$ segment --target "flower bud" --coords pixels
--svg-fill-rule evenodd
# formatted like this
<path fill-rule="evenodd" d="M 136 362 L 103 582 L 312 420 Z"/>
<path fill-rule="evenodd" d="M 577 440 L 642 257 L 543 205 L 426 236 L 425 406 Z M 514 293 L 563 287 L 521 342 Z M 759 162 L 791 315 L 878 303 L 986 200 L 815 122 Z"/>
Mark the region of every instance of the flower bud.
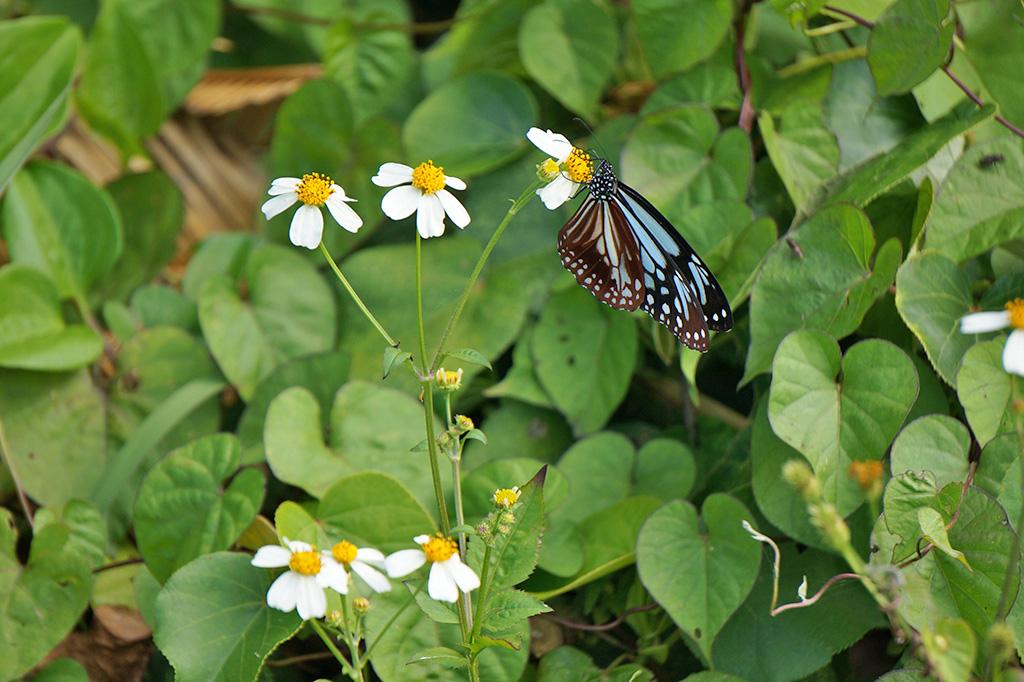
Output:
<path fill-rule="evenodd" d="M 819 528 L 827 542 L 835 549 L 845 548 L 850 542 L 850 531 L 843 518 L 832 503 L 820 502 L 811 505 L 809 509 L 812 524 Z"/>
<path fill-rule="evenodd" d="M 446 391 L 455 391 L 461 389 L 461 382 L 464 371 L 460 368 L 455 371 L 446 371 L 443 367 L 438 369 L 435 375 L 435 381 L 440 389 Z"/>
<path fill-rule="evenodd" d="M 537 165 L 537 177 L 544 182 L 550 182 L 559 176 L 560 170 L 558 163 L 553 158 L 548 158 L 547 160 Z"/>
<path fill-rule="evenodd" d="M 369 600 L 363 597 L 358 597 L 353 600 L 353 607 L 357 615 L 365 615 L 370 609 L 370 604 Z"/>
<path fill-rule="evenodd" d="M 810 467 L 802 460 L 793 459 L 788 461 L 783 465 L 782 472 L 783 478 L 792 486 L 809 502 L 814 501 L 820 498 L 820 486 L 816 477 Z"/>
<path fill-rule="evenodd" d="M 342 628 L 344 624 L 344 614 L 338 610 L 332 610 L 326 614 L 324 620 L 330 626 L 334 628 Z"/>
<path fill-rule="evenodd" d="M 460 435 L 469 431 L 476 427 L 471 418 L 465 415 L 455 415 L 454 420 L 455 424 L 454 428 Z"/>

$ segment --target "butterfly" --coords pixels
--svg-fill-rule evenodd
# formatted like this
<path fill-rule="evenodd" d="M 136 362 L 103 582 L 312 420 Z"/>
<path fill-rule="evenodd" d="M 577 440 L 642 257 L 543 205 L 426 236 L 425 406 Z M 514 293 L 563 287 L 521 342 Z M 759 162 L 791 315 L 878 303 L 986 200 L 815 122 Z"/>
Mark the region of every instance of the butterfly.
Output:
<path fill-rule="evenodd" d="M 702 352 L 709 348 L 709 330 L 727 331 L 733 328 L 732 312 L 724 292 L 712 272 L 668 220 L 639 193 L 618 179 L 609 163 L 603 159 L 586 186 L 589 194 L 559 232 L 557 246 L 563 265 L 583 287 L 604 303 L 616 309 L 633 311 L 641 308 L 689 348 Z"/>

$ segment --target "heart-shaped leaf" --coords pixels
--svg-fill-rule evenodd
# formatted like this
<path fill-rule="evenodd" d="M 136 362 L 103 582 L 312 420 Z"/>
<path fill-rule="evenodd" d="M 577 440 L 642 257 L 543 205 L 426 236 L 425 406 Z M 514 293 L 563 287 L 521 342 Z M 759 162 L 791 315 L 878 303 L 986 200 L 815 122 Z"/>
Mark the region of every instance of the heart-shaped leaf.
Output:
<path fill-rule="evenodd" d="M 134 513 L 134 525 L 139 549 L 154 577 L 163 583 L 179 568 L 199 556 L 230 547 L 255 518 L 263 499 L 264 489 L 263 473 L 255 469 L 244 469 L 225 486 L 224 481 L 235 473 L 239 465 L 241 448 L 237 438 L 230 434 L 216 434 L 198 440 L 169 454 L 148 473 L 139 492 Z"/>
<path fill-rule="evenodd" d="M 1020 381 L 1006 372 L 1002 363 L 1002 355 L 1006 339 L 999 338 L 977 343 L 966 352 L 956 378 L 957 393 L 975 437 L 982 446 L 998 435 L 1013 430 L 1012 397 L 1012 381 Z"/>
<path fill-rule="evenodd" d="M 373 472 L 362 472 L 342 479 L 328 489 L 321 499 L 316 514 L 334 541 L 345 539 L 358 545 L 369 545 L 387 552 L 408 548 L 414 537 L 431 531 L 436 525 L 424 507 L 402 483 L 388 476 Z"/>
<path fill-rule="evenodd" d="M 670 502 L 653 514 L 644 525 L 637 542 L 637 568 L 644 586 L 674 620 L 696 643 L 703 655 L 710 660 L 713 642 L 729 617 L 742 603 L 754 585 L 760 564 L 761 548 L 742 527 L 742 521 L 751 518 L 748 510 L 731 496 L 715 492 L 704 501 L 700 520 L 695 506 L 683 501 Z"/>
<path fill-rule="evenodd" d="M 775 356 L 768 412 L 772 427 L 776 434 L 808 459 L 820 480 L 825 498 L 834 503 L 845 517 L 864 501 L 864 493 L 847 471 L 855 460 L 882 458 L 917 397 L 918 381 L 916 369 L 905 353 L 891 343 L 876 339 L 866 340 L 852 346 L 841 360 L 838 342 L 826 335 L 813 331 L 797 331 L 784 338 Z M 835 378 L 842 372 L 839 384 Z"/>

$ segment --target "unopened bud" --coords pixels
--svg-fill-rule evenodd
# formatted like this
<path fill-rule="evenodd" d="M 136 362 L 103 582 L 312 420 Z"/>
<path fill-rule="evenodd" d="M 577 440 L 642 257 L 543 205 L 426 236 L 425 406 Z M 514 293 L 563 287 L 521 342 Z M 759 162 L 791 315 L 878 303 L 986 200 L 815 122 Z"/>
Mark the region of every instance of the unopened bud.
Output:
<path fill-rule="evenodd" d="M 849 545 L 850 538 L 850 531 L 843 518 L 832 503 L 820 502 L 809 506 L 811 521 L 822 533 L 827 542 L 835 549 L 842 549 Z"/>
<path fill-rule="evenodd" d="M 560 170 L 558 163 L 553 158 L 549 158 L 537 166 L 537 175 L 539 179 L 545 182 L 550 182 L 559 176 Z"/>
<path fill-rule="evenodd" d="M 989 644 L 992 655 L 996 660 L 1005 661 L 1010 660 L 1014 654 L 1016 647 L 1015 636 L 1013 630 L 1003 622 L 996 622 L 991 627 L 988 634 L 989 640 Z"/>
<path fill-rule="evenodd" d="M 807 463 L 801 460 L 793 459 L 788 461 L 783 465 L 782 472 L 783 478 L 800 493 L 806 501 L 810 502 L 820 498 L 820 487 L 816 477 Z"/>
<path fill-rule="evenodd" d="M 461 414 L 455 416 L 454 422 L 456 431 L 460 434 L 466 433 L 475 427 L 474 423 L 470 417 Z"/>
<path fill-rule="evenodd" d="M 332 610 L 326 614 L 324 619 L 327 624 L 332 627 L 337 628 L 343 627 L 344 621 L 344 616 L 342 612 L 338 610 Z"/>
<path fill-rule="evenodd" d="M 353 600 L 353 607 L 357 615 L 365 615 L 370 609 L 370 604 L 369 600 L 363 597 L 358 597 Z"/>
<path fill-rule="evenodd" d="M 438 369 L 435 375 L 435 380 L 439 388 L 446 391 L 455 391 L 461 389 L 461 382 L 464 371 L 460 368 L 455 371 L 446 371 L 443 367 Z"/>

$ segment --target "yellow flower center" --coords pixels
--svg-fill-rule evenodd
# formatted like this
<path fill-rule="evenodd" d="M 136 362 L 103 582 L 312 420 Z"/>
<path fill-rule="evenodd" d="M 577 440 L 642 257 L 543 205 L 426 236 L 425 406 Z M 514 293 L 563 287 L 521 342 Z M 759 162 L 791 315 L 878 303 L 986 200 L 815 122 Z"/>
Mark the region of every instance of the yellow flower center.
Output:
<path fill-rule="evenodd" d="M 538 166 L 538 174 L 545 180 L 550 181 L 556 178 L 560 171 L 558 163 L 553 158 L 549 158 Z"/>
<path fill-rule="evenodd" d="M 435 166 L 431 160 L 420 164 L 412 171 L 412 185 L 420 190 L 425 194 L 430 195 L 444 188 L 445 184 L 445 176 L 443 172 L 443 167 Z"/>
<path fill-rule="evenodd" d="M 348 565 L 357 558 L 358 547 L 347 540 L 343 540 L 333 546 L 331 551 L 335 560 L 345 565 Z"/>
<path fill-rule="evenodd" d="M 447 561 L 450 558 L 458 551 L 458 545 L 454 540 L 446 537 L 438 533 L 421 546 L 426 556 L 427 560 L 434 563 Z"/>
<path fill-rule="evenodd" d="M 570 180 L 577 183 L 586 183 L 590 181 L 593 175 L 593 168 L 590 155 L 586 152 L 578 148 L 574 148 L 564 163 L 564 167 Z"/>
<path fill-rule="evenodd" d="M 505 509 L 509 509 L 516 504 L 521 494 L 518 488 L 512 488 L 510 489 L 500 489 L 496 490 L 493 496 L 493 500 L 496 506 Z"/>
<path fill-rule="evenodd" d="M 333 182 L 329 176 L 315 172 L 303 175 L 302 179 L 296 189 L 296 192 L 299 200 L 306 205 L 310 205 L 319 206 L 324 204 L 334 191 L 331 186 Z"/>
<path fill-rule="evenodd" d="M 318 552 L 314 550 L 296 552 L 292 554 L 289 563 L 289 568 L 295 572 L 305 576 L 315 576 L 321 571 L 321 558 Z"/>
<path fill-rule="evenodd" d="M 460 430 L 464 431 L 468 431 L 473 429 L 475 425 L 471 418 L 465 415 L 456 415 L 455 420 L 456 425 Z"/>
<path fill-rule="evenodd" d="M 1011 325 L 1017 329 L 1024 329 L 1024 299 L 1018 298 L 1006 303 L 1005 308 L 1009 312 Z"/>
<path fill-rule="evenodd" d="M 455 390 L 461 387 L 462 372 L 461 368 L 455 371 L 450 371 L 440 368 L 435 375 L 435 380 L 440 388 Z"/>

